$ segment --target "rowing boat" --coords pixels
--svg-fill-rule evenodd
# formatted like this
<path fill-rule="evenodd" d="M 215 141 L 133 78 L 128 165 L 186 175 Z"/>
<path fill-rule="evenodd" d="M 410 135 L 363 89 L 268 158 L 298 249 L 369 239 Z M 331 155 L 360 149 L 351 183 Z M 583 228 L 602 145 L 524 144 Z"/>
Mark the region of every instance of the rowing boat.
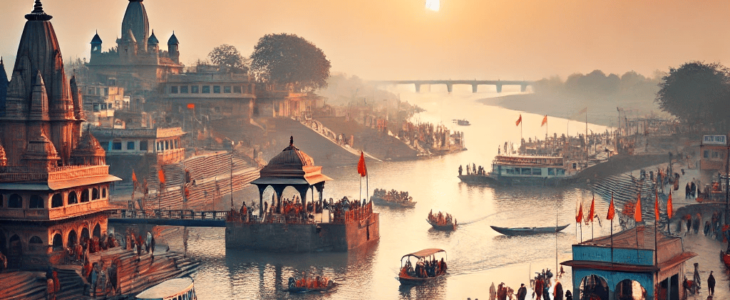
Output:
<path fill-rule="evenodd" d="M 426 220 L 434 229 L 444 231 L 451 231 L 456 230 L 457 226 L 456 224 L 450 223 L 444 225 L 440 225 L 430 220 L 426 219 Z"/>
<path fill-rule="evenodd" d="M 494 226 L 489 226 L 494 230 L 502 234 L 510 236 L 521 235 L 529 235 L 550 233 L 554 233 L 559 232 L 563 230 L 569 226 L 569 225 L 565 225 L 557 227 L 527 227 L 513 228 L 509 228 Z"/>

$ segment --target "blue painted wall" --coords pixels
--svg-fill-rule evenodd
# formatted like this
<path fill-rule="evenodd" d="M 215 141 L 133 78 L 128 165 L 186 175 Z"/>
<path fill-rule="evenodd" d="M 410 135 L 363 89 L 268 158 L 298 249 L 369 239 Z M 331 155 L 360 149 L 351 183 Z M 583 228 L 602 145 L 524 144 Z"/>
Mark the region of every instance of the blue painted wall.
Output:
<path fill-rule="evenodd" d="M 620 249 L 614 247 L 613 252 L 613 263 L 618 263 L 635 265 L 654 266 L 654 254 L 653 250 Z M 588 246 L 573 245 L 573 260 L 578 261 L 612 262 L 611 259 L 611 248 Z"/>
<path fill-rule="evenodd" d="M 573 269 L 573 287 L 574 299 L 577 299 L 580 294 L 580 285 L 583 278 L 592 275 L 596 275 L 602 278 L 607 282 L 611 298 L 619 282 L 627 279 L 639 282 L 646 291 L 647 295 L 647 300 L 652 300 L 654 295 L 653 286 L 653 273 L 637 273 L 615 272 L 598 270 L 578 269 Z"/>

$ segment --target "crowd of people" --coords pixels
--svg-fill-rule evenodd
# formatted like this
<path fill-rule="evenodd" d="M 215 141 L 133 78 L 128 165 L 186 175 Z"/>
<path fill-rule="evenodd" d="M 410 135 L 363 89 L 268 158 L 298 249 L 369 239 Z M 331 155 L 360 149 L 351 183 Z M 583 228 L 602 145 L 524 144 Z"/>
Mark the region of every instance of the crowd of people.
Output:
<path fill-rule="evenodd" d="M 481 166 L 477 166 L 473 163 L 471 167 L 467 164 L 465 165 L 466 167 L 466 175 L 487 176 L 487 172 L 486 169 Z M 463 167 L 460 164 L 458 171 L 459 172 L 459 176 L 462 176 L 464 171 Z"/>
<path fill-rule="evenodd" d="M 71 244 L 66 248 L 67 262 L 72 263 L 82 263 L 86 257 L 87 258 L 90 253 L 94 253 L 119 246 L 118 242 L 112 234 L 102 234 L 101 237 L 94 236 L 90 238 L 82 235 L 78 244 Z"/>
<path fill-rule="evenodd" d="M 458 224 L 457 223 L 456 219 L 453 218 L 450 214 L 446 213 L 445 214 L 439 211 L 437 214 L 433 214 L 432 210 L 431 209 L 428 216 L 428 220 L 435 224 L 439 226 L 454 225 Z"/>
<path fill-rule="evenodd" d="M 296 288 L 317 289 L 325 289 L 329 286 L 331 281 L 328 277 L 321 276 L 316 276 L 313 278 L 308 277 L 305 272 L 302 272 L 302 278 L 296 280 L 292 277 L 289 278 L 289 282 L 288 284 L 290 289 Z"/>
<path fill-rule="evenodd" d="M 88 282 L 85 286 L 83 294 L 96 298 L 98 290 L 101 290 L 101 295 L 105 296 L 109 294 L 116 295 L 120 293 L 118 271 L 121 267 L 121 261 L 117 259 L 113 261 L 111 265 L 107 268 L 102 260 L 96 263 L 90 264 L 87 258 L 82 269 L 84 277 Z"/>
<path fill-rule="evenodd" d="M 154 255 L 154 250 L 156 242 L 153 234 L 147 233 L 146 237 L 143 235 L 137 235 L 130 229 L 128 229 L 125 235 L 125 249 L 130 250 L 134 250 L 138 256 L 142 256 L 142 249 L 146 253 L 150 253 Z M 152 258 L 154 261 L 154 256 Z"/>
<path fill-rule="evenodd" d="M 416 264 L 416 266 L 414 269 L 409 259 L 406 261 L 405 265 L 401 268 L 400 277 L 424 278 L 433 277 L 439 276 L 445 274 L 448 268 L 446 263 L 443 258 L 440 260 L 436 260 L 435 256 L 431 256 L 430 258 L 420 258 Z"/>
<path fill-rule="evenodd" d="M 413 200 L 407 191 L 397 191 L 393 189 L 387 192 L 385 189 L 375 189 L 373 195 L 373 196 L 384 200 L 384 201 L 391 202 L 401 203 L 402 202 L 410 202 Z"/>

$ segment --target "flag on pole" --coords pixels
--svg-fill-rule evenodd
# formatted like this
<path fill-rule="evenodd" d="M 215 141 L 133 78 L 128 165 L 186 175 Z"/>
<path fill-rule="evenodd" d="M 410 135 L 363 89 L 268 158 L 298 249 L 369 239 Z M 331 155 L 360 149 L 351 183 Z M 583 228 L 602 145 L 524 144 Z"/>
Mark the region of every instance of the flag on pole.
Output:
<path fill-rule="evenodd" d="M 546 115 L 545 115 L 542 121 L 541 126 L 541 127 L 547 124 L 548 120 L 548 116 Z"/>
<path fill-rule="evenodd" d="M 520 113 L 518 120 L 516 122 L 516 126 L 519 126 L 522 121 L 522 117 Z"/>
<path fill-rule="evenodd" d="M 135 173 L 133 169 L 132 180 L 135 185 L 137 182 L 137 178 Z"/>
<path fill-rule="evenodd" d="M 670 189 L 670 193 L 668 197 L 667 208 L 667 214 L 669 219 L 671 220 L 673 213 L 672 196 L 671 191 Z"/>
<path fill-rule="evenodd" d="M 590 218 L 590 222 L 594 222 L 593 221 L 595 215 L 595 211 L 594 206 L 595 198 L 593 198 L 590 209 L 590 213 L 589 218 Z"/>
<path fill-rule="evenodd" d="M 609 208 L 608 209 L 608 213 L 606 218 L 609 220 L 611 220 L 614 218 L 615 214 L 615 209 L 613 195 L 612 196 Z"/>
<path fill-rule="evenodd" d="M 655 191 L 655 208 L 654 206 L 655 212 L 655 219 L 657 222 L 660 221 L 660 215 L 659 204 L 658 193 L 659 192 Z"/>
<path fill-rule="evenodd" d="M 162 168 L 161 167 L 158 171 L 158 176 L 160 184 L 165 184 L 165 176 L 164 172 Z"/>
<path fill-rule="evenodd" d="M 641 205 L 641 197 L 639 193 L 634 213 L 634 218 L 636 223 L 642 222 Z"/>
<path fill-rule="evenodd" d="M 363 177 L 367 176 L 367 171 L 364 156 L 364 154 L 361 150 L 361 155 L 360 159 L 358 163 L 358 173 L 359 173 L 361 177 Z"/>
<path fill-rule="evenodd" d="M 579 204 L 579 209 L 578 213 L 576 217 L 576 221 L 577 223 L 581 223 L 582 219 L 583 219 L 583 215 L 582 204 Z"/>

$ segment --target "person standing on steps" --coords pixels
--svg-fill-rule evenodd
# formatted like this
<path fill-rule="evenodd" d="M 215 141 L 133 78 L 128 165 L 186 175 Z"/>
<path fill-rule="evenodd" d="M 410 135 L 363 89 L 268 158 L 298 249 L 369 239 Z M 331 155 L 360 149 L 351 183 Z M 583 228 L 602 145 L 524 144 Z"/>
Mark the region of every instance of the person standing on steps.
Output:
<path fill-rule="evenodd" d="M 708 287 L 709 292 L 711 296 L 714 296 L 715 279 L 713 275 L 713 271 L 711 271 L 709 276 L 708 277 L 707 281 Z"/>

